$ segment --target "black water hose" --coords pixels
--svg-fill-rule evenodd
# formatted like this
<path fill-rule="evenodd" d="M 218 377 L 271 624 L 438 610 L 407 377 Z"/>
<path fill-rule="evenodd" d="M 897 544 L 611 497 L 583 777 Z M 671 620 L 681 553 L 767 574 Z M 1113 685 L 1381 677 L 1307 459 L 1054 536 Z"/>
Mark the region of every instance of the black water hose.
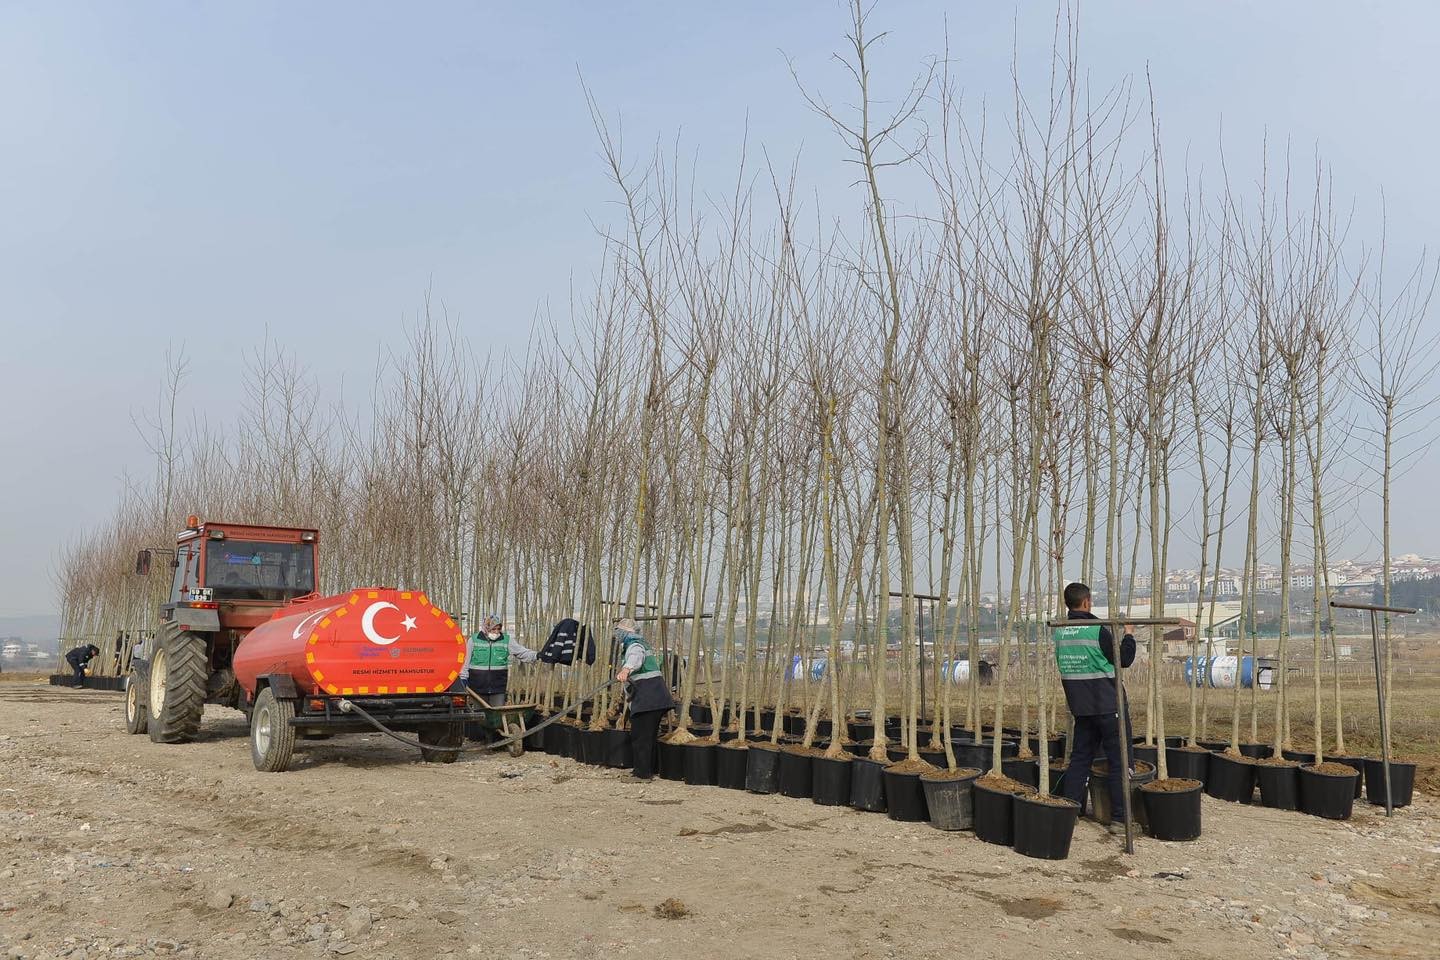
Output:
<path fill-rule="evenodd" d="M 471 747 L 450 747 L 423 743 L 417 739 L 406 737 L 388 728 L 352 700 L 342 699 L 338 705 L 342 713 L 355 713 L 384 735 L 402 744 L 418 749 L 432 750 L 449 754 L 470 753 L 480 753 L 501 749 L 550 725 L 567 716 L 617 681 L 612 679 L 600 685 L 579 699 L 570 707 L 515 735 L 492 743 Z M 464 722 L 462 718 L 449 722 Z"/>

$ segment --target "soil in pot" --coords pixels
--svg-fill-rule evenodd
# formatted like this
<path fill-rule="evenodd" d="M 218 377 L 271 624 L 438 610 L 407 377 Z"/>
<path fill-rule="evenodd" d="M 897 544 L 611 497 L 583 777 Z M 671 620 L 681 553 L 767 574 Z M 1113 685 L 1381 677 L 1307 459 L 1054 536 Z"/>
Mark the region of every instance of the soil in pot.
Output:
<path fill-rule="evenodd" d="M 851 773 L 853 757 L 848 753 L 843 753 L 839 756 L 820 756 L 813 758 L 811 765 L 812 777 L 812 786 L 811 799 L 815 804 L 828 806 L 844 806 L 850 804 L 851 790 Z"/>
<path fill-rule="evenodd" d="M 1011 758 L 1002 760 L 1002 771 L 1006 777 L 1024 783 L 1033 789 L 1038 789 L 1039 783 L 1039 767 L 1038 762 L 1034 757 L 1028 758 Z"/>
<path fill-rule="evenodd" d="M 1013 846 L 1016 852 L 1029 857 L 1050 860 L 1065 860 L 1068 856 L 1075 824 L 1080 812 L 1080 806 L 1072 800 L 1051 795 L 1024 794 L 1013 797 Z"/>
<path fill-rule="evenodd" d="M 1179 779 L 1189 779 L 1198 780 L 1203 784 L 1207 776 L 1210 751 L 1198 745 L 1194 747 L 1186 746 L 1167 749 L 1167 767 L 1172 776 Z"/>
<path fill-rule="evenodd" d="M 1259 788 L 1262 805 L 1273 809 L 1294 810 L 1299 809 L 1299 796 L 1298 761 L 1269 757 L 1256 760 L 1254 764 L 1256 780 Z"/>
<path fill-rule="evenodd" d="M 754 743 L 746 750 L 747 764 L 745 788 L 750 792 L 770 794 L 778 791 L 778 769 L 780 752 L 777 747 L 767 743 Z"/>
<path fill-rule="evenodd" d="M 1390 763 L 1390 777 L 1392 806 L 1397 808 L 1410 805 L 1412 801 L 1416 768 L 1416 763 L 1392 759 Z M 1381 758 L 1364 758 L 1364 774 L 1366 786 L 1366 796 L 1370 803 L 1383 806 L 1385 802 L 1385 789 L 1384 766 Z"/>
<path fill-rule="evenodd" d="M 1088 786 L 1088 793 L 1092 817 L 1100 823 L 1107 824 L 1111 822 L 1110 795 L 1108 780 L 1108 761 L 1102 759 L 1093 761 Z M 1140 787 L 1156 778 L 1156 767 L 1147 761 L 1132 760 L 1131 785 L 1131 814 L 1135 821 L 1143 825 L 1145 816 L 1141 796 L 1139 792 Z M 1123 812 L 1116 812 L 1116 816 L 1123 818 Z"/>
<path fill-rule="evenodd" d="M 1354 793 L 1354 781 L 1358 774 L 1351 766 L 1326 761 L 1316 765 L 1304 765 L 1299 768 L 1300 808 L 1303 812 L 1328 819 L 1349 820 L 1353 809 Z"/>
<path fill-rule="evenodd" d="M 718 786 L 729 789 L 742 790 L 746 788 L 749 742 L 741 740 L 732 740 L 721 744 L 716 751 L 716 782 Z"/>
<path fill-rule="evenodd" d="M 938 829 L 949 831 L 967 830 L 973 828 L 973 784 L 982 771 L 972 768 L 958 768 L 953 770 L 937 770 L 921 774 L 919 780 L 924 794 L 931 824 Z"/>
<path fill-rule="evenodd" d="M 1208 763 L 1208 775 L 1204 785 L 1206 794 L 1216 799 L 1240 803 L 1250 803 L 1255 789 L 1255 767 L 1253 759 L 1228 753 L 1212 753 Z"/>
<path fill-rule="evenodd" d="M 934 766 L 921 759 L 900 761 L 885 768 L 883 775 L 887 800 L 887 813 L 891 820 L 910 822 L 921 822 L 929 819 L 924 790 L 919 782 L 919 775 L 935 771 Z"/>
<path fill-rule="evenodd" d="M 990 773 L 975 779 L 973 787 L 973 825 L 976 836 L 985 842 L 1008 846 L 1014 842 L 1014 796 L 1034 792 L 1030 786 L 1001 775 Z"/>
<path fill-rule="evenodd" d="M 706 786 L 715 785 L 717 781 L 717 758 L 718 742 L 713 740 L 697 740 L 680 746 L 683 759 L 684 781 L 690 786 Z"/>
<path fill-rule="evenodd" d="M 785 746 L 780 752 L 778 771 L 778 792 L 782 795 L 794 798 L 810 798 L 812 791 L 812 761 L 815 756 L 824 754 L 819 749 L 796 746 Z"/>
<path fill-rule="evenodd" d="M 1202 784 L 1199 780 L 1188 778 L 1170 778 L 1148 782 L 1142 786 L 1140 792 L 1149 834 L 1155 839 L 1167 841 L 1187 841 L 1197 839 L 1201 834 Z"/>
<path fill-rule="evenodd" d="M 881 761 L 872 760 L 867 757 L 856 757 L 851 763 L 851 794 L 849 804 L 852 808 L 873 812 L 885 812 L 887 804 L 883 772 L 888 763 Z"/>

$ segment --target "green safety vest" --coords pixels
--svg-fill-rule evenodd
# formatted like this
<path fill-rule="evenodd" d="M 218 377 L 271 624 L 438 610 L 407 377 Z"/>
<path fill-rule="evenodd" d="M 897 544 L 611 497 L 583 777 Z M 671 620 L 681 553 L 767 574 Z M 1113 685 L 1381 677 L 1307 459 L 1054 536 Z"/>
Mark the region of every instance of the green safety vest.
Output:
<path fill-rule="evenodd" d="M 1078 680 L 1114 678 L 1114 666 L 1105 656 L 1100 646 L 1101 624 L 1092 626 L 1069 626 L 1056 629 L 1053 634 L 1057 667 L 1062 680 Z"/>
<path fill-rule="evenodd" d="M 644 639 L 638 635 L 631 634 L 622 641 L 622 655 L 627 654 L 630 647 L 638 643 L 645 652 L 645 658 L 639 670 L 631 674 L 629 679 L 633 681 L 661 675 L 661 667 L 659 659 Z"/>
<path fill-rule="evenodd" d="M 508 670 L 510 657 L 508 633 L 503 633 L 493 641 L 483 633 L 477 633 L 472 640 L 472 647 L 468 666 L 470 670 Z"/>

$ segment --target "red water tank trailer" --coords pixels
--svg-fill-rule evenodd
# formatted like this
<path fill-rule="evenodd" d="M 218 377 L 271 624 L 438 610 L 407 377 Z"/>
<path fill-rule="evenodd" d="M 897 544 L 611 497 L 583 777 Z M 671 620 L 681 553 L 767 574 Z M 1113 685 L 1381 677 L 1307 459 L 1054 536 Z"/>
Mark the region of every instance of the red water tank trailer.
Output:
<path fill-rule="evenodd" d="M 465 657 L 466 639 L 454 619 L 420 592 L 370 587 L 282 607 L 270 620 L 251 630 L 237 646 L 233 659 L 234 674 L 253 703 L 258 677 L 288 674 L 300 695 L 329 695 L 348 696 L 426 694 L 446 691 L 456 680 Z"/>

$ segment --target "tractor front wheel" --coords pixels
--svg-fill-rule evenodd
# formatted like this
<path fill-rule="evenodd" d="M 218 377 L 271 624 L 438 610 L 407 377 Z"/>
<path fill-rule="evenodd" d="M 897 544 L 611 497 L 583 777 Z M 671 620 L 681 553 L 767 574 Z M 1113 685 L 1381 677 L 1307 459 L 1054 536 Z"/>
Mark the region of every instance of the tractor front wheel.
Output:
<path fill-rule="evenodd" d="M 160 629 L 155 651 L 150 663 L 148 688 L 145 697 L 148 716 L 147 725 L 150 738 L 155 742 L 173 743 L 193 740 L 198 733 L 203 715 L 209 672 L 209 657 L 205 638 L 182 629 L 172 622 L 166 622 Z"/>
<path fill-rule="evenodd" d="M 255 769 L 261 772 L 282 772 L 287 769 L 292 757 L 296 740 L 296 731 L 290 721 L 295 717 L 295 706 L 292 701 L 276 698 L 271 687 L 266 687 L 259 693 L 252 711 L 250 736 L 252 759 Z"/>
<path fill-rule="evenodd" d="M 135 735 L 147 732 L 148 719 L 147 707 L 143 697 L 144 683 L 143 678 L 132 672 L 126 679 L 125 692 L 125 724 L 127 733 Z"/>

